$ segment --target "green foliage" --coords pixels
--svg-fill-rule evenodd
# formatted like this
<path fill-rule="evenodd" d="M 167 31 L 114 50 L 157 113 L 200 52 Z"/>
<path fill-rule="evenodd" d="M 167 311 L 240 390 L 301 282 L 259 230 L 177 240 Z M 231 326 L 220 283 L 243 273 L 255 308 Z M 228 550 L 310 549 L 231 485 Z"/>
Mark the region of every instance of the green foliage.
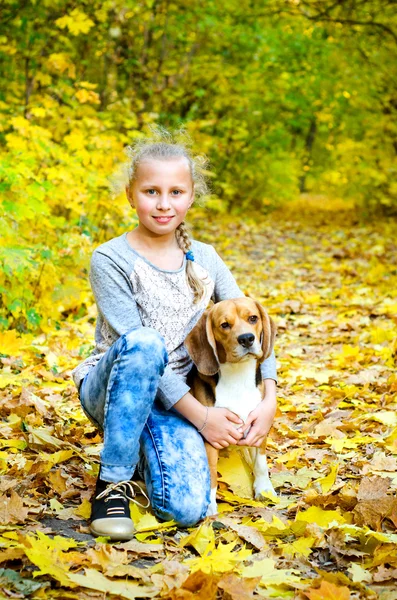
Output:
<path fill-rule="evenodd" d="M 198 149 L 210 157 L 213 169 L 211 207 L 236 214 L 266 211 L 306 191 L 355 199 L 362 212 L 397 212 L 396 161 L 395 51 L 397 38 L 393 30 L 396 19 L 391 1 L 372 0 L 333 3 L 329 0 L 266 0 L 260 4 L 246 0 L 211 0 L 201 3 L 160 0 L 94 0 L 90 3 L 64 0 L 24 1 L 4 0 L 0 41 L 0 182 L 2 204 L 0 258 L 2 263 L 0 323 L 22 330 L 51 327 L 61 313 L 73 316 L 89 299 L 86 281 L 88 260 L 92 246 L 121 232 L 133 219 L 123 198 L 112 199 L 108 189 L 108 178 L 124 158 L 123 147 L 156 122 L 171 128 L 185 125 L 194 138 Z"/>

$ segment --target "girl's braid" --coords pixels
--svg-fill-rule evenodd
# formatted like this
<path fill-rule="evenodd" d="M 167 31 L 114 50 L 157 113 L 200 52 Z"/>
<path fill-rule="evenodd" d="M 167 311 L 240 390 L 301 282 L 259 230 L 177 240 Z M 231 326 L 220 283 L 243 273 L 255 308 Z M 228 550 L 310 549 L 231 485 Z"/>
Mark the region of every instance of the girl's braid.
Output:
<path fill-rule="evenodd" d="M 197 274 L 192 260 L 186 260 L 186 273 L 187 281 L 194 295 L 194 302 L 198 303 L 205 294 L 205 283 Z M 182 222 L 177 228 L 175 232 L 176 238 L 178 245 L 183 251 L 185 254 L 191 249 L 191 239 L 189 235 L 189 229 L 185 222 Z"/>
<path fill-rule="evenodd" d="M 191 240 L 189 234 L 189 229 L 186 223 L 183 221 L 177 228 L 175 232 L 178 245 L 183 251 L 186 254 L 190 250 L 191 246 Z"/>

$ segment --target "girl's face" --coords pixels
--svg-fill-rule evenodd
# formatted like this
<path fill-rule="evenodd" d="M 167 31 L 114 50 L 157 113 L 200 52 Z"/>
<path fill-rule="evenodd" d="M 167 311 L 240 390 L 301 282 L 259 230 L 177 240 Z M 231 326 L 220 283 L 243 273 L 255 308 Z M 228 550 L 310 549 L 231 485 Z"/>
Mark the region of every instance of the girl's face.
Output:
<path fill-rule="evenodd" d="M 127 192 L 127 196 L 131 205 L 135 208 L 139 219 L 139 228 L 147 233 L 158 235 L 164 235 L 172 233 L 184 219 L 186 214 L 194 199 L 194 188 L 189 164 L 187 158 L 181 157 L 164 160 L 152 159 L 146 159 L 138 165 L 135 178 Z"/>

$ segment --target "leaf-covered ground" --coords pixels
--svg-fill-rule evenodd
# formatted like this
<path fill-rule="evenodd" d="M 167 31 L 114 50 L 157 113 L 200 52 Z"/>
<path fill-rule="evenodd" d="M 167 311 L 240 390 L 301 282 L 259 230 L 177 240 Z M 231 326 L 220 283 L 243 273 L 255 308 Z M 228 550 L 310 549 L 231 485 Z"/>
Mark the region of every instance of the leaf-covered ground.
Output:
<path fill-rule="evenodd" d="M 100 437 L 81 412 L 69 374 L 93 340 L 94 307 L 88 316 L 75 322 L 70 316 L 58 330 L 36 337 L 8 332 L 0 334 L 1 359 L 0 542 L 0 597 L 5 598 L 140 598 L 245 600 L 254 597 L 329 599 L 370 598 L 397 599 L 397 397 L 396 355 L 397 275 L 397 224 L 378 222 L 362 225 L 348 211 L 304 212 L 302 204 L 293 210 L 275 213 L 266 220 L 227 218 L 195 218 L 195 237 L 214 244 L 233 271 L 243 290 L 262 301 L 278 324 L 279 409 L 268 443 L 269 466 L 278 497 L 259 504 L 251 498 L 249 465 L 235 450 L 220 460 L 219 514 L 190 530 L 177 529 L 173 523 L 158 523 L 152 514 L 133 506 L 137 534 L 129 543 L 109 544 L 88 535 L 89 502 L 98 468 Z"/>

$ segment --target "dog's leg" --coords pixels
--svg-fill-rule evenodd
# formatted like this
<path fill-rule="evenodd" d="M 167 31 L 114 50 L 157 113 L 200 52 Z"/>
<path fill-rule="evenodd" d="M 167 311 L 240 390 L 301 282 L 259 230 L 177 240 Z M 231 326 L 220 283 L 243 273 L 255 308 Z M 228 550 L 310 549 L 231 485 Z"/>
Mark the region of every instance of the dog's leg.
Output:
<path fill-rule="evenodd" d="M 266 455 L 266 442 L 259 448 L 252 447 L 250 448 L 253 466 L 254 482 L 254 494 L 256 499 L 260 500 L 262 496 L 262 492 L 268 492 L 277 495 L 270 480 L 267 464 Z"/>
<path fill-rule="evenodd" d="M 210 472 L 211 487 L 210 498 L 210 503 L 208 507 L 207 514 L 206 516 L 209 516 L 217 514 L 216 492 L 217 492 L 217 472 L 218 454 L 218 450 L 211 445 L 207 442 L 205 442 L 205 446 L 207 455 Z"/>

